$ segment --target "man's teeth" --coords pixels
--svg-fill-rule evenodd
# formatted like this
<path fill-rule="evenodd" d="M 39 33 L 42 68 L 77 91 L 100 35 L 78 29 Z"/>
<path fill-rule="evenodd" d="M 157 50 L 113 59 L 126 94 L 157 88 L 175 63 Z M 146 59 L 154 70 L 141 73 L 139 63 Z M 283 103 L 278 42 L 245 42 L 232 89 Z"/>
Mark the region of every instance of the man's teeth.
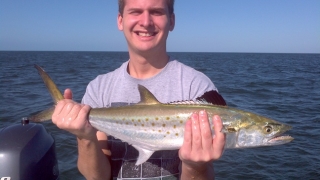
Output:
<path fill-rule="evenodd" d="M 141 36 L 145 36 L 143 37 L 149 36 L 153 36 L 155 34 L 153 33 L 145 33 L 139 32 L 138 35 Z"/>

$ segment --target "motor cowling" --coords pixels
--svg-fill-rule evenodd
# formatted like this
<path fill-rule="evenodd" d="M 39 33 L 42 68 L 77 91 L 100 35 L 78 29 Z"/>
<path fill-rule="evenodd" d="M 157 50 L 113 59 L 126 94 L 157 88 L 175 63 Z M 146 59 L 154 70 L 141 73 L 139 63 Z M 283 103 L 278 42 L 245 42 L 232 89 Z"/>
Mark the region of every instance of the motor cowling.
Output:
<path fill-rule="evenodd" d="M 57 162 L 55 150 L 55 141 L 53 137 L 47 132 L 43 125 L 39 124 L 31 123 L 27 120 L 22 120 L 22 123 L 8 126 L 0 130 L 0 180 L 35 180 L 42 179 L 51 180 L 58 179 L 59 175 L 58 163 Z"/>

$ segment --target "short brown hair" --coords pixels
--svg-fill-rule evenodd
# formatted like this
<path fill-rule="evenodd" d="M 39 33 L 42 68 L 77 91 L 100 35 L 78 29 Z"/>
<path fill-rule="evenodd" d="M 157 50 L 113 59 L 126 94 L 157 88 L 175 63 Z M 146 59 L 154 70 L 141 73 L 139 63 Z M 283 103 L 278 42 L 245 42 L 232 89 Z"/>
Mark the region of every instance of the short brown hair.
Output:
<path fill-rule="evenodd" d="M 118 10 L 121 15 L 122 16 L 123 16 L 123 12 L 125 4 L 125 0 L 118 0 Z M 170 15 L 174 13 L 174 0 L 167 0 L 167 4 L 169 11 L 169 13 Z"/>

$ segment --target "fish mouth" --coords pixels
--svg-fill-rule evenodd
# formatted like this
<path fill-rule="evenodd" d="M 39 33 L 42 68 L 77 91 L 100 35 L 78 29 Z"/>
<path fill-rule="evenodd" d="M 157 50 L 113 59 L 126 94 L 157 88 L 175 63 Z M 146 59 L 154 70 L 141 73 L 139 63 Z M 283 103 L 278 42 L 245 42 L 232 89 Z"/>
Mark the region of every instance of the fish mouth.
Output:
<path fill-rule="evenodd" d="M 280 136 L 276 136 L 268 140 L 268 144 L 273 145 L 278 145 L 287 143 L 291 142 L 294 138 L 288 135 L 284 135 Z"/>
<path fill-rule="evenodd" d="M 281 131 L 279 132 L 274 136 L 270 139 L 268 140 L 268 144 L 271 145 L 278 145 L 287 143 L 292 141 L 294 138 L 288 135 L 284 135 L 283 133 L 284 133 L 291 129 L 292 127 L 289 125 L 283 124 L 281 128 Z"/>

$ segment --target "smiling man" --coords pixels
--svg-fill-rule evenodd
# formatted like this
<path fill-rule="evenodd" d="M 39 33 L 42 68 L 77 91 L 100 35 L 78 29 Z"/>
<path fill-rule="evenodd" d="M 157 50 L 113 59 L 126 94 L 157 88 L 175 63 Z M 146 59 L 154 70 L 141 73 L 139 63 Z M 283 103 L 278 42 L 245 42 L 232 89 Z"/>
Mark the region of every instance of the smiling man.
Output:
<path fill-rule="evenodd" d="M 172 31 L 174 27 L 175 19 L 173 12 L 169 13 L 168 2 L 164 1 L 120 1 L 119 3 L 118 26 L 119 30 L 123 31 L 128 44 L 129 54 L 130 55 L 129 72 L 132 77 L 144 79 L 151 77 L 158 73 L 168 62 L 169 58 L 166 52 L 166 40 L 170 31 Z"/>
<path fill-rule="evenodd" d="M 66 90 L 64 94 L 65 99 L 59 102 L 52 117 L 53 122 L 60 128 L 68 131 L 77 136 L 79 157 L 78 158 L 78 167 L 81 173 L 88 179 L 198 179 L 214 179 L 213 161 L 221 157 L 225 142 L 225 135 L 221 133 L 222 123 L 218 116 L 212 117 L 215 128 L 215 135 L 211 134 L 208 118 L 206 111 L 195 112 L 186 123 L 184 141 L 180 150 L 162 151 L 155 152 L 148 161 L 140 165 L 135 165 L 138 153 L 133 147 L 93 128 L 88 121 L 88 114 L 91 108 L 117 106 L 138 103 L 140 99 L 137 85 L 141 84 L 150 90 L 160 102 L 169 102 L 185 100 L 193 100 L 202 96 L 207 92 L 211 92 L 215 95 L 219 96 L 215 87 L 208 77 L 168 56 L 166 50 L 166 42 L 169 32 L 173 30 L 175 25 L 175 16 L 173 10 L 174 0 L 119 0 L 119 12 L 117 20 L 118 28 L 123 32 L 127 42 L 130 59 L 122 64 L 119 68 L 106 74 L 100 75 L 89 83 L 81 104 L 72 101 L 72 93 L 70 89 Z"/>

